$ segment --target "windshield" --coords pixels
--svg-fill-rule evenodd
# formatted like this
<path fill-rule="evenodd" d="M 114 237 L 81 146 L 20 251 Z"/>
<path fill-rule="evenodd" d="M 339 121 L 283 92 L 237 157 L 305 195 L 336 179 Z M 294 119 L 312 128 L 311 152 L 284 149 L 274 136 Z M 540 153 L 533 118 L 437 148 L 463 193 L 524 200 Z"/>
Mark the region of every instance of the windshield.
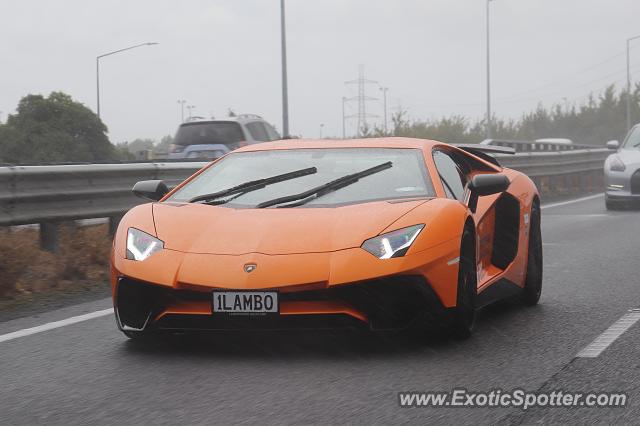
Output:
<path fill-rule="evenodd" d="M 357 182 L 309 202 L 305 206 L 330 206 L 378 200 L 435 196 L 426 171 L 422 151 L 413 149 L 341 148 L 343 149 L 303 149 L 248 152 L 230 154 L 222 160 L 205 171 L 170 197 L 168 201 L 187 201 L 201 195 L 224 190 L 251 181 L 310 167 L 317 167 L 317 173 L 273 184 L 240 196 L 227 204 L 229 206 L 252 207 L 269 200 L 303 192 L 341 177 L 361 171 L 391 161 L 393 166 L 378 173 L 362 178 Z"/>
<path fill-rule="evenodd" d="M 640 149 L 640 126 L 636 126 L 636 127 L 632 129 L 630 133 L 627 137 L 624 143 L 623 148 L 628 149 Z"/>
<path fill-rule="evenodd" d="M 227 145 L 232 150 L 238 147 L 240 142 L 245 140 L 241 127 L 237 122 L 229 121 L 222 121 L 218 122 L 201 122 L 184 124 L 179 127 L 174 144 L 183 146 L 196 145 L 219 144 Z"/>

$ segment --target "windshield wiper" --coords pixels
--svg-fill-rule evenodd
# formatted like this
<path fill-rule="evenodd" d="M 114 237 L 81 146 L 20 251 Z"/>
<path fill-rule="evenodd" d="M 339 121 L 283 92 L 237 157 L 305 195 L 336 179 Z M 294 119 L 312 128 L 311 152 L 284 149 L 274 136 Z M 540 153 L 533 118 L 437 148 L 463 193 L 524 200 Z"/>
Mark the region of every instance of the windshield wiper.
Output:
<path fill-rule="evenodd" d="M 319 186 L 310 189 L 301 193 L 269 200 L 258 204 L 255 208 L 264 208 L 280 204 L 299 201 L 288 205 L 282 207 L 293 207 L 301 205 L 318 198 L 328 193 L 342 188 L 357 182 L 361 178 L 377 173 L 392 167 L 393 165 L 391 161 L 384 163 L 359 172 L 344 176 Z"/>
<path fill-rule="evenodd" d="M 210 202 L 231 195 L 236 195 L 233 199 L 250 192 L 261 189 L 269 185 L 297 178 L 317 173 L 317 167 L 311 167 L 287 173 L 261 179 L 246 182 L 227 189 L 212 193 L 197 196 L 189 200 L 190 203 L 203 201 Z M 222 204 L 230 200 L 221 200 L 216 204 Z"/>

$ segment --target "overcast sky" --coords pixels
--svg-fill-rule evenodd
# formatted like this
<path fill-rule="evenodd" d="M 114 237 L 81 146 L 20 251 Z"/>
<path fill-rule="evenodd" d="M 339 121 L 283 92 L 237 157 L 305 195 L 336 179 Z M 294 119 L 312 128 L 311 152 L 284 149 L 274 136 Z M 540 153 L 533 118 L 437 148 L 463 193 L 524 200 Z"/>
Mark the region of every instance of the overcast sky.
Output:
<path fill-rule="evenodd" d="M 196 115 L 223 116 L 229 107 L 239 113 L 258 113 L 281 129 L 279 0 L 90 0 L 24 0 L 3 2 L 0 8 L 0 102 L 1 120 L 14 111 L 19 99 L 26 94 L 63 91 L 95 110 L 95 56 L 146 41 L 161 43 L 104 58 L 101 67 L 102 116 L 113 143 L 138 138 L 157 138 L 174 133 L 180 119 L 178 99 L 186 99 Z M 358 64 L 365 64 L 366 77 L 389 88 L 389 111 L 395 111 L 400 104 L 414 118 L 432 118 L 460 113 L 476 120 L 485 112 L 485 0 L 287 0 L 287 16 L 291 133 L 316 138 L 323 123 L 325 136 L 341 135 L 341 97 L 356 95 L 356 89 L 343 83 L 357 77 Z M 493 108 L 498 116 L 513 117 L 542 104 L 582 102 L 590 91 L 599 91 L 608 84 L 625 82 L 625 39 L 640 34 L 640 0 L 494 0 L 491 4 Z M 633 76 L 640 80 L 640 39 L 632 53 Z M 368 102 L 369 112 L 382 116 L 382 101 Z M 375 85 L 370 85 L 368 95 L 380 98 L 382 94 Z M 355 103 L 346 112 L 355 113 Z"/>

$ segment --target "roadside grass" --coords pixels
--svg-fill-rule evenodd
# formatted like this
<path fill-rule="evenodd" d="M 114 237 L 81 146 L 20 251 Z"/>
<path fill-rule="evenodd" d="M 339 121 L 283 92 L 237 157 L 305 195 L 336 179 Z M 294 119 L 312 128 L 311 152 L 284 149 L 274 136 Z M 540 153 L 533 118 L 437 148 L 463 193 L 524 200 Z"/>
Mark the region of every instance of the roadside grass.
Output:
<path fill-rule="evenodd" d="M 79 228 L 61 227 L 59 253 L 53 254 L 39 249 L 39 234 L 37 229 L 5 229 L 0 232 L 0 300 L 19 298 L 40 293 L 74 291 L 77 286 L 88 287 L 103 287 L 107 285 L 109 277 L 109 259 L 111 244 L 106 225 Z"/>

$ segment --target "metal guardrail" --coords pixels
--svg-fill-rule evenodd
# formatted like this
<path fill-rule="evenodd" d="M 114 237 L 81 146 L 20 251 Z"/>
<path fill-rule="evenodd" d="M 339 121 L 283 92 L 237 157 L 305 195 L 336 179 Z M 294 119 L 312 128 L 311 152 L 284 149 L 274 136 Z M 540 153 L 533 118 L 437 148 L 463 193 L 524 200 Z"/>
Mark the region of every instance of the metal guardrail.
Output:
<path fill-rule="evenodd" d="M 131 186 L 139 180 L 156 179 L 164 179 L 170 187 L 176 185 L 207 163 L 201 162 L 189 163 L 102 164 L 90 165 L 0 167 L 0 226 L 29 224 L 101 217 L 114 217 L 122 214 L 141 201 L 131 193 Z"/>
<path fill-rule="evenodd" d="M 604 147 L 600 149 L 584 149 L 555 151 L 519 152 L 514 155 L 506 155 L 500 154 L 496 155 L 502 165 L 522 172 L 533 178 L 539 178 L 549 176 L 556 176 L 597 171 L 602 172 L 604 159 L 612 152 Z"/>
<path fill-rule="evenodd" d="M 599 149 L 593 145 L 589 145 L 570 143 L 563 143 L 539 141 L 504 140 L 496 139 L 488 139 L 480 143 L 490 145 L 510 147 L 514 149 L 517 152 L 528 152 L 551 151 L 555 152 L 560 151 L 572 151 L 586 149 Z"/>
<path fill-rule="evenodd" d="M 158 163 L 77 165 L 55 166 L 24 166 L 0 167 L 0 226 L 40 224 L 42 246 L 54 251 L 57 246 L 57 226 L 61 222 L 83 219 L 109 217 L 112 232 L 122 216 L 128 209 L 144 201 L 131 194 L 132 185 L 139 180 L 164 179 L 170 187 L 176 185 L 206 164 L 202 162 L 172 163 L 162 162 Z M 602 184 L 603 161 L 610 152 L 606 148 L 586 149 L 581 146 L 575 146 L 571 149 L 521 149 L 516 155 L 497 155 L 504 166 L 518 170 L 530 176 L 537 184 L 544 196 L 552 194 L 566 195 L 598 190 Z M 522 145 L 518 142 L 494 141 L 509 146 Z"/>
<path fill-rule="evenodd" d="M 114 233 L 120 219 L 125 212 L 143 201 L 133 195 L 131 191 L 132 185 L 139 180 L 164 179 L 170 187 L 176 185 L 205 165 L 205 161 L 181 163 L 102 164 L 53 166 L 22 166 L 0 167 L 0 226 L 40 224 L 40 246 L 46 250 L 54 252 L 58 249 L 58 230 L 60 222 L 68 222 L 80 219 L 101 218 L 109 217 L 109 233 Z"/>
<path fill-rule="evenodd" d="M 540 151 L 520 152 L 511 156 L 497 155 L 500 162 L 505 166 L 522 172 L 530 177 L 535 183 L 543 198 L 564 198 L 603 190 L 604 184 L 604 178 L 603 171 L 604 161 L 611 151 L 605 148 L 582 149 L 551 151 Z"/>

